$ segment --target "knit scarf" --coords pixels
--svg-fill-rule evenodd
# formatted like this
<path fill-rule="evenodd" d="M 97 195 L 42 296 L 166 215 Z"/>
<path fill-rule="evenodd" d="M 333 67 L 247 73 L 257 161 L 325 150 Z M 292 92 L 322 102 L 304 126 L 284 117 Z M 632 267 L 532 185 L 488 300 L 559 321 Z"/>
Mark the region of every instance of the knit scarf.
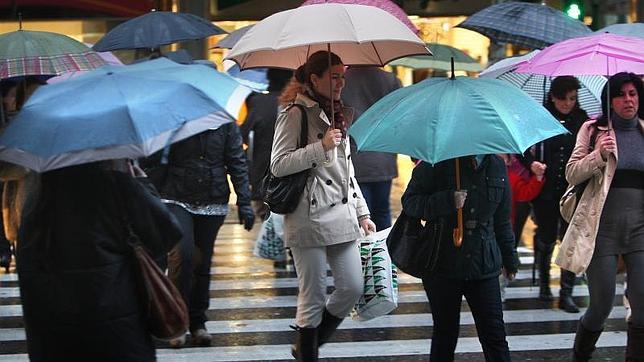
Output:
<path fill-rule="evenodd" d="M 335 123 L 334 128 L 341 129 L 343 138 L 345 138 L 347 134 L 348 125 L 343 112 L 343 104 L 341 100 L 333 101 L 335 119 Z M 326 97 L 317 92 L 313 89 L 309 87 L 307 90 L 311 98 L 318 103 L 320 107 L 324 112 L 329 120 L 330 121 L 332 120 L 331 113 L 331 101 Z"/>

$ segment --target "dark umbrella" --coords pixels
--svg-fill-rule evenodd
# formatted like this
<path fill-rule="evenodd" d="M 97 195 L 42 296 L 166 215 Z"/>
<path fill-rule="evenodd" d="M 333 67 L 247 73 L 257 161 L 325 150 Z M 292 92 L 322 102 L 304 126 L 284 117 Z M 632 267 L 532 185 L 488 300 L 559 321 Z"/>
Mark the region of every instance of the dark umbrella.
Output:
<path fill-rule="evenodd" d="M 510 43 L 531 48 L 543 48 L 552 44 L 571 38 L 588 35 L 592 32 L 585 24 L 569 17 L 559 10 L 544 5 L 520 2 L 507 2 L 490 6 L 472 15 L 456 26 L 475 31 L 488 37 L 493 41 L 499 43 Z"/>
<path fill-rule="evenodd" d="M 192 14 L 157 11 L 153 11 L 127 21 L 119 25 L 106 34 L 101 40 L 94 45 L 93 49 L 99 51 L 109 51 L 121 49 L 137 49 L 142 48 L 155 49 L 161 46 L 188 40 L 196 40 L 219 34 L 225 34 L 225 31 L 202 18 Z"/>

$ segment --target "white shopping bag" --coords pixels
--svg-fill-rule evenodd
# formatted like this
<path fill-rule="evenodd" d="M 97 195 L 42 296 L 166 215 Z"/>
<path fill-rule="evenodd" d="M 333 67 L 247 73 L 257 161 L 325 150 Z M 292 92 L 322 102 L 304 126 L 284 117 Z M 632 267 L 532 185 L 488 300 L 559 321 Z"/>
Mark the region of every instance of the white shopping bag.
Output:
<path fill-rule="evenodd" d="M 283 235 L 283 225 L 284 217 L 281 215 L 270 213 L 269 217 L 262 224 L 261 229 L 256 242 L 253 253 L 259 257 L 276 261 L 282 261 L 286 260 L 286 255 L 284 247 Z"/>
<path fill-rule="evenodd" d="M 359 239 L 364 283 L 364 292 L 356 304 L 352 313 L 353 320 L 366 321 L 389 313 L 397 307 L 398 297 L 398 286 L 397 271 L 390 258 L 386 243 L 387 237 L 391 228 L 389 228 Z"/>

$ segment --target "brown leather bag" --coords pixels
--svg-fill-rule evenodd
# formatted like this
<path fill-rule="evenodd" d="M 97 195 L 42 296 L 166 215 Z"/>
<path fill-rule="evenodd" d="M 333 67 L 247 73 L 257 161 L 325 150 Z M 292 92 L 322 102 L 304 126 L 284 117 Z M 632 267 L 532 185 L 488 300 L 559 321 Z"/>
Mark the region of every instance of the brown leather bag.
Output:
<path fill-rule="evenodd" d="M 187 331 L 189 324 L 188 309 L 180 293 L 170 280 L 158 266 L 134 231 L 128 217 L 128 213 L 122 196 L 119 201 L 121 205 L 123 221 L 127 234 L 127 244 L 132 247 L 134 257 L 138 265 L 139 275 L 138 286 L 143 305 L 145 309 L 147 323 L 150 334 L 157 339 L 168 341 L 184 335 Z"/>
<path fill-rule="evenodd" d="M 187 307 L 180 293 L 165 274 L 161 270 L 141 243 L 139 242 L 131 244 L 137 261 L 140 273 L 140 285 L 145 302 L 147 317 L 148 327 L 151 334 L 158 339 L 167 340 L 177 338 L 185 334 L 188 328 L 189 322 Z"/>

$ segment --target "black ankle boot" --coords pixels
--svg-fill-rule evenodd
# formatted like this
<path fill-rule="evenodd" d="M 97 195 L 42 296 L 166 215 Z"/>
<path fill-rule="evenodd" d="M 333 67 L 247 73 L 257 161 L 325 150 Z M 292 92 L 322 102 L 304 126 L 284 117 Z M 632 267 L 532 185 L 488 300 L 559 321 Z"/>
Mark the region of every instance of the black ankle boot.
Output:
<path fill-rule="evenodd" d="M 11 262 L 11 251 L 7 252 L 0 253 L 0 266 L 1 268 L 5 268 L 6 272 L 9 273 Z"/>
<path fill-rule="evenodd" d="M 566 270 L 562 270 L 560 280 L 561 290 L 560 288 L 559 308 L 569 313 L 578 313 L 579 310 L 572 297 L 572 292 L 576 277 L 574 273 Z"/>
<path fill-rule="evenodd" d="M 297 332 L 296 341 L 295 345 L 292 347 L 291 352 L 295 359 L 300 362 L 314 362 L 318 361 L 318 329 L 313 327 L 307 328 L 292 326 Z"/>
<path fill-rule="evenodd" d="M 321 323 L 317 328 L 318 330 L 318 346 L 320 346 L 327 342 L 338 327 L 342 322 L 344 318 L 338 318 L 333 315 L 325 308 Z"/>
<path fill-rule="evenodd" d="M 550 287 L 550 264 L 551 260 L 552 250 L 541 250 L 539 254 L 539 286 L 540 284 L 539 293 L 539 300 L 544 301 L 553 301 L 553 296 Z"/>
<path fill-rule="evenodd" d="M 637 327 L 630 323 L 628 325 L 627 340 L 627 344 L 625 356 L 625 362 L 640 362 L 644 361 L 644 327 Z"/>
<path fill-rule="evenodd" d="M 593 352 L 594 352 L 596 343 L 601 334 L 603 330 L 595 331 L 591 331 L 585 328 L 582 323 L 581 318 L 578 323 L 574 342 L 573 353 L 573 362 L 585 362 L 590 361 Z"/>

